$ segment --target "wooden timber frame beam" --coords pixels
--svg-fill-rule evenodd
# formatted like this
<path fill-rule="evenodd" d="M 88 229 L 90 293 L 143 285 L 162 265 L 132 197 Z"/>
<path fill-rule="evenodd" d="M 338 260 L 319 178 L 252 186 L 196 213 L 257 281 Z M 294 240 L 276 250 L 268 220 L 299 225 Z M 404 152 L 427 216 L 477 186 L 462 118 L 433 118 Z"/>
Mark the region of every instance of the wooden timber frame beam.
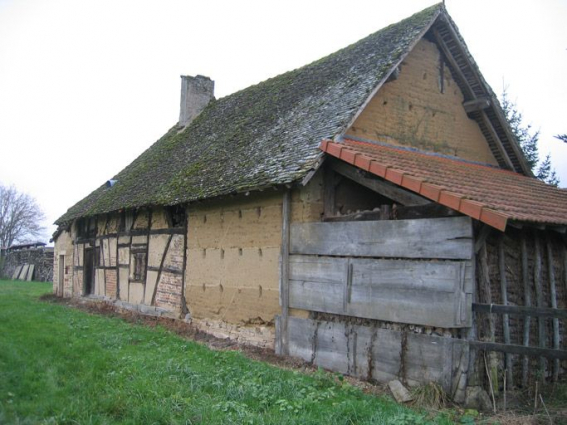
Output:
<path fill-rule="evenodd" d="M 289 314 L 289 267 L 290 245 L 291 206 L 291 190 L 289 189 L 284 191 L 282 202 L 282 234 L 280 258 L 280 292 L 281 314 L 280 330 L 279 334 L 280 340 L 275 342 L 280 344 L 280 355 L 289 355 L 289 334 L 288 330 Z"/>
<path fill-rule="evenodd" d="M 452 69 L 465 88 L 466 93 L 465 98 L 469 99 L 466 103 L 470 103 L 474 104 L 479 101 L 474 91 L 470 85 L 467 79 L 461 70 L 461 68 L 453 56 L 438 30 L 434 28 L 432 31 L 436 41 Z M 510 158 L 507 153 L 498 134 L 492 125 L 484 110 L 480 110 L 480 118 L 494 141 L 497 149 L 507 167 L 513 170 L 515 169 Z M 462 52 L 463 57 L 466 57 L 466 53 Z M 463 106 L 468 113 L 465 104 Z"/>
<path fill-rule="evenodd" d="M 333 160 L 328 162 L 333 171 L 357 183 L 394 201 L 406 206 L 425 205 L 432 203 L 429 200 L 397 186 L 391 183 L 376 177 L 366 176 L 365 172 L 343 162 L 338 160 Z"/>
<path fill-rule="evenodd" d="M 486 98 L 478 98 L 469 83 L 445 42 L 436 28 L 432 29 L 432 30 L 437 43 L 446 59 L 449 63 L 453 71 L 461 82 L 465 89 L 466 93 L 465 97 L 469 100 L 464 103 L 463 106 L 468 114 L 469 112 L 466 105 L 475 105 L 480 101 L 486 102 Z M 485 108 L 480 108 L 480 118 L 495 142 L 496 148 L 503 159 L 506 166 L 512 170 L 516 170 L 512 162 L 507 153 L 501 140 L 484 111 Z M 466 58 L 467 54 L 461 49 L 462 56 Z M 470 112 L 478 110 L 469 106 Z"/>
<path fill-rule="evenodd" d="M 516 140 L 500 107 L 493 107 L 493 102 L 489 101 L 490 105 L 480 109 L 482 110 L 490 108 L 494 113 L 502 125 L 502 129 L 509 142 L 509 146 L 514 153 L 518 161 L 523 172 L 527 175 L 533 177 L 533 174 L 519 146 L 515 141 Z M 467 79 L 451 53 L 449 48 L 436 28 L 432 28 L 433 34 L 445 57 L 461 81 L 467 91 L 469 101 L 476 101 L 480 99 L 475 93 Z M 459 37 L 452 25 L 446 17 L 441 16 L 440 20 L 455 41 L 459 52 L 470 69 L 474 71 L 475 67 L 470 58 L 468 53 L 462 45 Z M 501 139 L 499 137 L 495 140 L 498 150 L 504 153 L 505 149 Z M 468 114 L 467 107 L 463 105 Z M 516 171 L 515 166 L 511 169 Z M 490 93 L 486 94 L 491 97 Z M 484 85 L 482 81 L 480 85 Z"/>
<path fill-rule="evenodd" d="M 481 111 L 490 107 L 491 105 L 490 99 L 486 97 L 483 97 L 479 98 L 463 102 L 463 106 L 467 114 L 473 113 L 474 112 Z"/>

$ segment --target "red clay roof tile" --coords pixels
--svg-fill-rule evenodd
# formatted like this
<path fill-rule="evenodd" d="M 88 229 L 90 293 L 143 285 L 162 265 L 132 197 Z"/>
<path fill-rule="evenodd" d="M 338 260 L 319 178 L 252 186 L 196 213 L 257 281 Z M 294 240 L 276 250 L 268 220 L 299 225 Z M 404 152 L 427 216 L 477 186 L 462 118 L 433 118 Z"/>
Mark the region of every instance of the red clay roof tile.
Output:
<path fill-rule="evenodd" d="M 489 166 L 407 149 L 345 139 L 342 143 L 324 141 L 321 145 L 321 149 L 331 155 L 343 159 L 372 173 L 433 200 L 457 209 L 463 213 L 504 231 L 508 220 L 556 225 L 567 225 L 567 190 L 554 187 L 534 178 L 527 177 L 514 172 Z"/>

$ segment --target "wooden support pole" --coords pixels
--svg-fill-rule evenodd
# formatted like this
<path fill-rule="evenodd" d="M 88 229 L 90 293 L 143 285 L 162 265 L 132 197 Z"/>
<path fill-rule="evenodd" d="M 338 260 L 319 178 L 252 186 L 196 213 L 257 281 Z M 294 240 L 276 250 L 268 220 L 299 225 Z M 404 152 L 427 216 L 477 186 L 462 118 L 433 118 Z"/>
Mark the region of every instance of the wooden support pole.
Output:
<path fill-rule="evenodd" d="M 290 241 L 291 202 L 291 190 L 286 190 L 283 195 L 282 216 L 282 234 L 281 249 L 280 272 L 280 282 L 281 304 L 282 311 L 281 318 L 280 339 L 281 355 L 289 355 L 289 336 L 288 332 L 289 310 L 289 263 Z"/>
<path fill-rule="evenodd" d="M 334 217 L 335 213 L 336 175 L 330 166 L 326 166 L 324 172 L 324 218 Z"/>
<path fill-rule="evenodd" d="M 524 297 L 524 304 L 527 308 L 531 307 L 531 291 L 529 278 L 527 244 L 525 232 L 522 232 L 521 241 L 521 251 L 522 273 L 522 278 Z M 529 347 L 531 316 L 524 316 L 523 327 L 523 345 L 527 347 L 528 345 Z M 528 356 L 524 356 L 522 360 L 522 385 L 525 389 L 528 384 L 529 360 Z"/>
<path fill-rule="evenodd" d="M 539 307 L 543 307 L 543 298 L 542 275 L 542 264 L 541 243 L 538 235 L 536 232 L 535 239 L 535 254 L 534 275 L 534 279 L 536 298 L 536 305 Z M 545 318 L 539 317 L 538 320 L 538 339 L 540 348 L 545 348 L 546 345 L 545 340 Z M 540 356 L 539 363 L 540 380 L 544 381 L 545 375 L 545 359 Z"/>
<path fill-rule="evenodd" d="M 488 263 L 486 242 L 484 242 L 479 251 L 479 298 L 483 303 L 492 304 L 492 300 L 490 284 L 490 279 L 488 267 Z M 497 394 L 499 390 L 498 379 L 498 360 L 494 352 L 489 352 L 489 361 L 487 367 L 489 376 L 489 380 L 492 386 L 492 390 L 494 394 Z M 488 314 L 488 335 L 483 335 L 484 339 L 492 343 L 495 343 L 495 322 L 493 314 Z"/>
<path fill-rule="evenodd" d="M 551 237 L 547 234 L 546 242 L 548 266 L 548 274 L 550 289 L 551 307 L 555 309 L 557 308 L 556 279 L 555 281 L 554 261 Z M 553 349 L 559 349 L 560 338 L 559 333 L 559 322 L 558 318 L 553 318 Z M 560 365 L 559 359 L 554 360 L 553 379 L 554 383 L 558 380 Z"/>
<path fill-rule="evenodd" d="M 563 273 L 564 293 L 565 300 L 564 301 L 566 305 L 567 303 L 567 246 L 563 245 L 562 248 L 562 253 Z"/>
<path fill-rule="evenodd" d="M 507 282 L 506 271 L 505 250 L 504 241 L 505 235 L 502 234 L 498 242 L 499 271 L 500 273 L 500 284 L 502 303 L 505 307 L 508 303 L 507 298 Z M 513 387 L 512 359 L 510 353 L 505 353 L 506 381 L 509 387 Z M 508 314 L 503 314 L 503 332 L 505 345 L 511 343 L 509 323 L 509 318 Z"/>

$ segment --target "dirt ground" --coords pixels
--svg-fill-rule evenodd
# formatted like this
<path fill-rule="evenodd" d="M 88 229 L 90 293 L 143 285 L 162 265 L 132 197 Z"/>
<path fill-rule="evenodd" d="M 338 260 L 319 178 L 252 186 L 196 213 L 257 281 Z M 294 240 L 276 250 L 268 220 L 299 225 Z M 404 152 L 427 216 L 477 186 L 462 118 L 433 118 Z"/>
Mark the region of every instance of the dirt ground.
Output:
<path fill-rule="evenodd" d="M 47 294 L 41 297 L 41 301 L 66 305 L 89 313 L 117 317 L 128 322 L 151 327 L 162 326 L 180 336 L 205 345 L 214 350 L 238 350 L 248 358 L 268 363 L 281 368 L 293 370 L 309 374 L 317 371 L 317 367 L 299 359 L 286 356 L 279 356 L 271 349 L 257 347 L 239 343 L 228 339 L 222 339 L 197 329 L 189 323 L 169 318 L 148 316 L 135 312 L 119 310 L 112 304 L 105 302 L 92 302 L 84 300 L 64 299 L 51 294 Z M 496 413 L 488 412 L 477 414 L 475 423 L 484 424 L 517 425 L 536 425 L 542 424 L 567 425 L 567 406 L 563 407 L 555 406 L 536 414 L 528 413 L 525 405 L 526 401 L 518 397 L 516 408 L 510 409 L 504 413 Z M 386 385 L 345 376 L 340 378 L 361 389 L 364 393 L 391 397 L 391 393 Z M 417 406 L 433 413 L 445 412 L 453 415 L 458 423 L 471 423 L 469 422 L 459 422 L 457 418 L 472 412 L 450 403 L 443 407 Z"/>

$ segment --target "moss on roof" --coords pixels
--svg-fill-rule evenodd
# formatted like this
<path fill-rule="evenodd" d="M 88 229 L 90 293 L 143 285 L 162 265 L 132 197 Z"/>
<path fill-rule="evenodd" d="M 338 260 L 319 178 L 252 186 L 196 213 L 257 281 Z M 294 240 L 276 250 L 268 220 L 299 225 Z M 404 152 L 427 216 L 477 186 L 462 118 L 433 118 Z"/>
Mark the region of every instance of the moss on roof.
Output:
<path fill-rule="evenodd" d="M 83 216 L 90 216 L 126 208 L 133 208 L 152 205 L 173 205 L 271 186 L 291 183 L 305 176 L 315 165 L 322 153 L 318 148 L 320 141 L 342 133 L 373 90 L 438 15 L 444 6 L 438 4 L 422 11 L 396 24 L 391 25 L 331 55 L 298 69 L 291 71 L 210 103 L 200 115 L 181 133 L 176 125 L 115 177 L 116 183 L 113 187 L 101 186 L 68 210 L 55 224 L 62 224 Z"/>

